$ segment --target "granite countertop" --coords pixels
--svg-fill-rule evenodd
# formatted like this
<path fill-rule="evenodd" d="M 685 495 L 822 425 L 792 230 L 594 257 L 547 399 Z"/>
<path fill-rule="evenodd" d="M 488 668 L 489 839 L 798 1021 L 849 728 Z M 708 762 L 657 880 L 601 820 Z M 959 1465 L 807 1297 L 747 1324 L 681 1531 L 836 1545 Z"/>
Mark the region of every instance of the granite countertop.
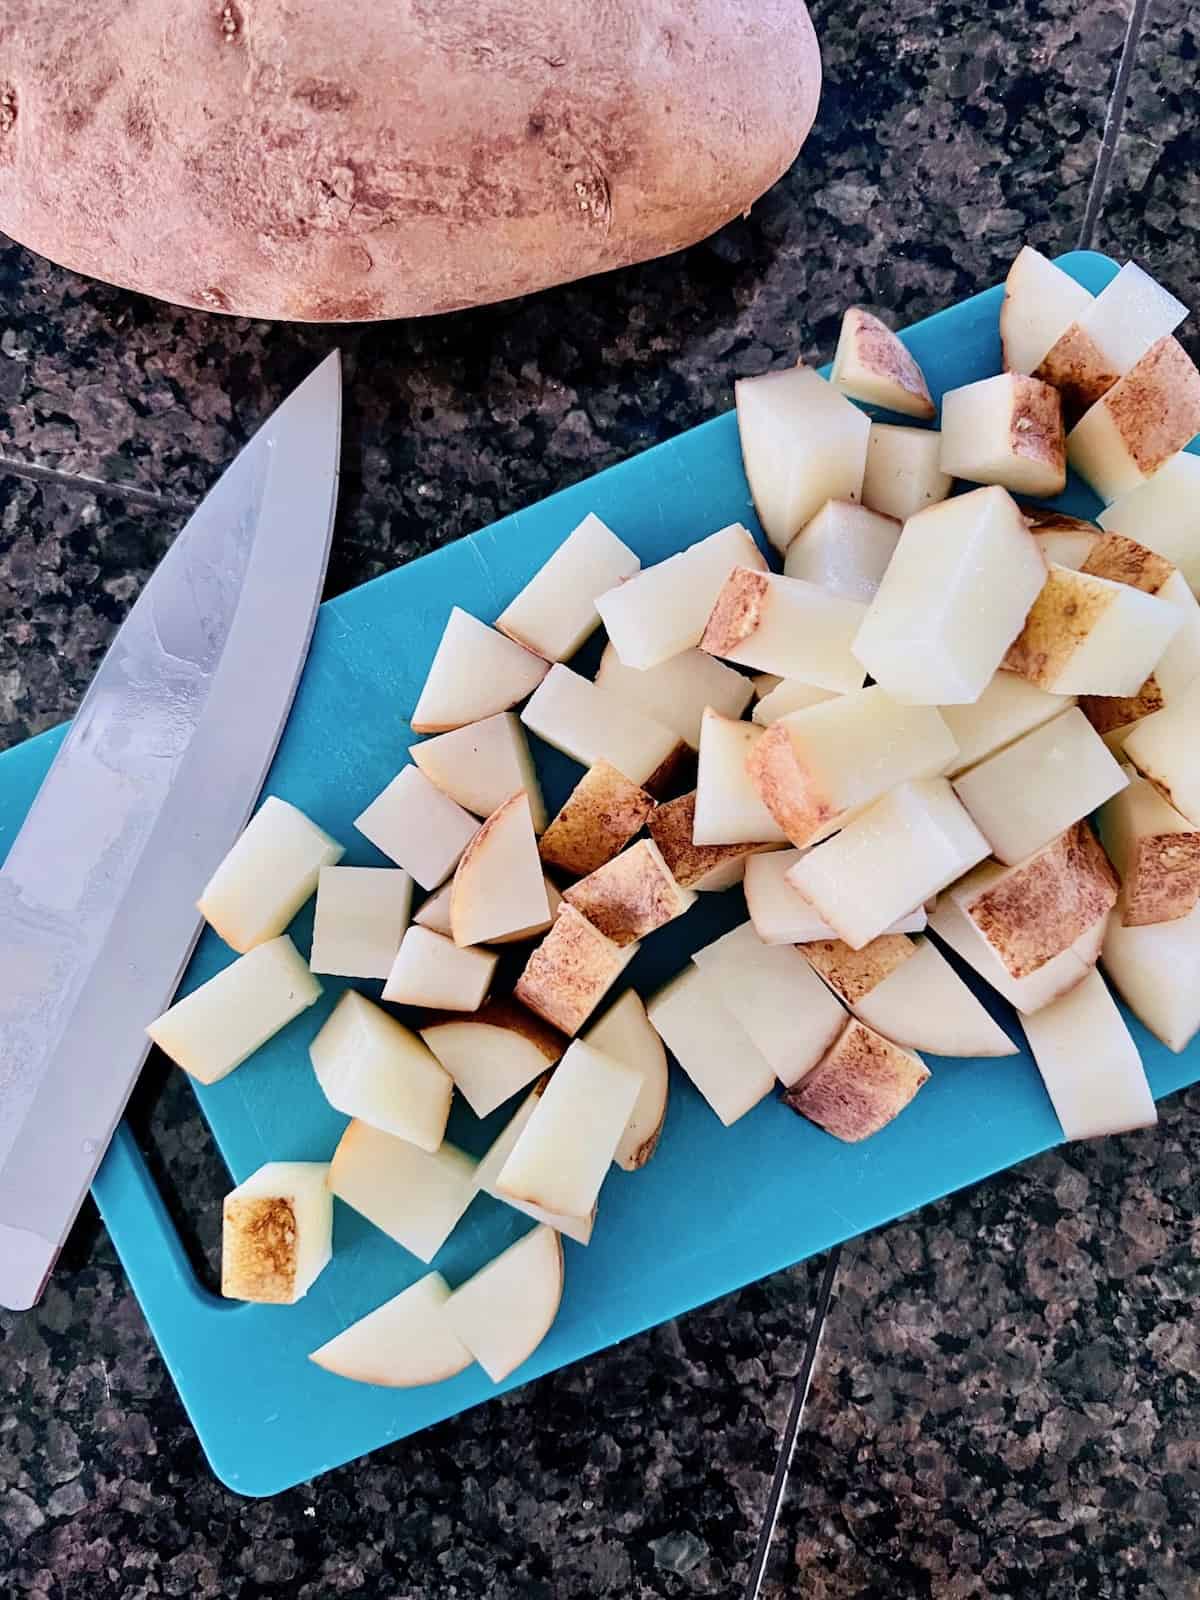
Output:
<path fill-rule="evenodd" d="M 1189 0 L 1053 0 L 979 8 L 954 0 L 845 6 L 815 5 L 828 79 L 818 127 L 795 168 L 750 215 L 680 257 L 455 318 L 332 330 L 199 317 L 78 279 L 0 240 L 0 745 L 52 725 L 72 710 L 117 623 L 189 509 L 275 402 L 335 342 L 347 358 L 346 468 L 330 592 L 350 586 L 727 408 L 732 377 L 803 356 L 828 358 L 845 303 L 877 304 L 907 323 L 1000 278 L 1023 238 L 1054 252 L 1084 244 L 1135 257 L 1185 300 L 1200 307 L 1198 26 Z M 39 1312 L 0 1321 L 0 1595 L 126 1600 L 152 1596 L 514 1600 L 743 1594 L 749 1577 L 827 1262 L 815 1260 L 270 1502 L 242 1501 L 212 1479 L 108 1240 L 89 1205 Z M 1053 1153 L 842 1249 L 778 1526 L 765 1546 L 762 1595 L 824 1600 L 1194 1599 L 1200 1587 L 1199 1090 L 1165 1101 L 1157 1130 Z M 221 1170 L 181 1077 L 148 1073 L 133 1119 L 202 1271 L 212 1270 Z"/>

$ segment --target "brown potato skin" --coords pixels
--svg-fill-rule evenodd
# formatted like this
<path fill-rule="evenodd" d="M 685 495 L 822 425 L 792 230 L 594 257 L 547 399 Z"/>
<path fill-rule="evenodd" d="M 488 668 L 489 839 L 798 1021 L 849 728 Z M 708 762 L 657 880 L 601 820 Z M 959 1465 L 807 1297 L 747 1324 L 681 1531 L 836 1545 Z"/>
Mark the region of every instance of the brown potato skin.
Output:
<path fill-rule="evenodd" d="M 820 90 L 820 51 L 803 0 L 427 0 L 386 0 L 348 12 L 340 0 L 71 0 L 8 0 L 0 12 L 0 230 L 66 267 L 182 305 L 246 316 L 325 322 L 422 315 L 493 302 L 684 248 L 746 210 L 789 167 L 812 125 Z"/>

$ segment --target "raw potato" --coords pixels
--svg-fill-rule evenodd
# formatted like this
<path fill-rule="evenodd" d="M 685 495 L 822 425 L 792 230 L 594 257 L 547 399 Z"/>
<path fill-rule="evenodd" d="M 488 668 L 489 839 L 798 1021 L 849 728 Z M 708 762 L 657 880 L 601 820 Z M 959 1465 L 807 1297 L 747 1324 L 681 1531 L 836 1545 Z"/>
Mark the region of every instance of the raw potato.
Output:
<path fill-rule="evenodd" d="M 746 844 L 703 846 L 694 844 L 696 793 L 692 792 L 657 807 L 648 820 L 648 830 L 677 882 L 684 888 L 700 891 L 724 891 L 742 881 L 748 859 L 759 852 L 777 849 L 774 841 L 758 841 Z"/>
<path fill-rule="evenodd" d="M 497 1186 L 497 1179 L 535 1110 L 549 1082 L 548 1074 L 536 1084 L 490 1147 L 480 1162 L 475 1174 L 474 1183 L 476 1192 L 482 1192 L 585 1246 L 589 1244 L 596 1217 L 596 1207 L 582 1217 L 550 1212 L 501 1192 Z"/>
<path fill-rule="evenodd" d="M 1023 1021 L 1030 1048 L 1064 1134 L 1068 1140 L 1091 1138 L 1155 1125 L 1158 1115 L 1137 1047 L 1101 975 L 1093 970 L 1075 989 Z"/>
<path fill-rule="evenodd" d="M 757 747 L 767 736 L 766 731 L 752 723 L 730 720 L 706 709 L 702 726 L 693 822 L 692 840 L 695 846 L 787 842 L 787 835 L 768 810 L 753 777 L 753 758 Z"/>
<path fill-rule="evenodd" d="M 595 514 L 589 514 L 539 569 L 496 621 L 497 630 L 548 661 L 565 661 L 580 648 L 601 621 L 595 605 L 596 598 L 640 571 L 641 561 Z"/>
<path fill-rule="evenodd" d="M 449 1237 L 475 1196 L 475 1159 L 446 1140 L 431 1154 L 410 1142 L 353 1120 L 346 1128 L 334 1154 L 329 1179 L 332 1193 L 425 1263 L 431 1261 Z"/>
<path fill-rule="evenodd" d="M 1071 323 L 1084 313 L 1093 299 L 1090 292 L 1033 247 L 1026 245 L 1021 249 L 1008 273 L 1000 316 L 1000 330 L 1005 370 L 1032 375 L 1051 347 Z"/>
<path fill-rule="evenodd" d="M 1022 513 L 1048 565 L 1052 562 L 1078 570 L 1082 568 L 1103 535 L 1094 524 L 1054 510 L 1022 506 Z"/>
<path fill-rule="evenodd" d="M 1143 926 L 1126 926 L 1119 907 L 1110 917 L 1104 938 L 1102 959 L 1104 971 L 1132 1011 L 1169 1049 L 1177 1053 L 1184 1051 L 1200 1028 L 1200 905 L 1183 919 Z"/>
<path fill-rule="evenodd" d="M 757 724 L 765 728 L 796 711 L 838 698 L 833 691 L 823 689 L 792 679 L 780 679 L 774 688 L 762 696 L 755 705 L 751 719 Z"/>
<path fill-rule="evenodd" d="M 1032 1014 L 1081 982 L 1098 961 L 1108 919 L 1103 916 L 1069 948 L 1025 978 L 1015 980 L 950 894 L 941 898 L 929 921 L 929 928 L 998 993 L 1023 1014 Z"/>
<path fill-rule="evenodd" d="M 495 953 L 477 948 L 461 948 L 452 940 L 414 923 L 406 932 L 383 991 L 383 999 L 392 1003 L 454 1011 L 471 1012 L 478 1010 L 487 995 L 498 959 Z"/>
<path fill-rule="evenodd" d="M 283 933 L 303 904 L 315 893 L 320 869 L 341 859 L 344 848 L 293 805 L 272 796 L 267 798 L 213 874 L 196 906 L 222 939 L 241 954 Z"/>
<path fill-rule="evenodd" d="M 564 902 L 548 934 L 530 956 L 514 990 L 514 997 L 567 1035 L 574 1037 L 641 946 L 635 942 L 621 947 L 605 936 L 572 906 Z"/>
<path fill-rule="evenodd" d="M 567 890 L 562 898 L 620 947 L 638 940 L 684 914 L 696 900 L 696 892 L 680 888 L 653 840 L 640 840 Z"/>
<path fill-rule="evenodd" d="M 332 1197 L 329 1187 L 329 1164 L 313 1162 L 269 1162 L 224 1197 L 221 1294 L 227 1298 L 271 1304 L 293 1304 L 302 1299 L 332 1256 Z"/>
<path fill-rule="evenodd" d="M 355 828 L 382 852 L 403 867 L 423 889 L 434 890 L 453 872 L 461 855 L 478 830 L 480 822 L 436 787 L 417 766 L 406 766 L 355 820 Z"/>
<path fill-rule="evenodd" d="M 1200 456 L 1181 451 L 1162 464 L 1154 474 L 1119 496 L 1098 517 L 1101 527 L 1121 532 L 1174 562 L 1194 591 L 1200 590 Z"/>
<path fill-rule="evenodd" d="M 450 938 L 452 934 L 450 916 L 450 902 L 453 885 L 451 881 L 426 899 L 413 919 L 418 925 Z M 504 945 L 539 935 L 547 929 L 556 914 L 561 898 L 560 893 L 547 876 L 543 880 L 547 898 L 549 915 L 545 923 L 494 939 L 493 944 Z"/>
<path fill-rule="evenodd" d="M 538 1226 L 487 1264 L 450 1295 L 443 1310 L 456 1335 L 497 1384 L 528 1359 L 549 1332 L 561 1302 L 563 1287 L 563 1255 L 560 1234 L 547 1226 Z"/>
<path fill-rule="evenodd" d="M 322 988 L 286 934 L 255 947 L 170 1007 L 145 1030 L 152 1041 L 199 1083 L 213 1084 L 230 1073 L 321 996 Z"/>
<path fill-rule="evenodd" d="M 936 411 L 924 376 L 916 361 L 897 335 L 878 318 L 858 307 L 850 307 L 844 313 L 829 382 L 851 399 L 931 421 Z"/>
<path fill-rule="evenodd" d="M 409 752 L 413 762 L 439 789 L 467 811 L 479 817 L 489 817 L 510 796 L 522 787 L 528 794 L 535 830 L 540 833 L 546 825 L 544 802 L 523 727 L 515 713 L 505 712 L 411 745 Z"/>
<path fill-rule="evenodd" d="M 453 1080 L 420 1037 L 353 989 L 345 992 L 308 1049 L 319 1085 L 331 1105 L 343 1113 L 433 1153 L 443 1141 L 453 1093 Z"/>
<path fill-rule="evenodd" d="M 1200 832 L 1162 797 L 1150 782 L 1128 768 L 1129 785 L 1101 808 L 1099 819 L 1100 837 L 1122 883 L 1121 912 L 1125 926 L 1139 926 L 1180 919 L 1190 914 L 1200 900 Z"/>
<path fill-rule="evenodd" d="M 1129 762 L 1152 783 L 1172 806 L 1191 822 L 1200 828 L 1200 745 L 1195 737 L 1200 721 L 1200 685 L 1199 681 L 1172 702 L 1140 720 L 1124 740 L 1124 753 Z"/>
<path fill-rule="evenodd" d="M 1047 693 L 1011 671 L 998 671 L 975 703 L 940 707 L 941 714 L 958 746 L 958 754 L 946 775 L 956 777 L 983 759 L 1047 722 L 1074 703 L 1072 698 Z"/>
<path fill-rule="evenodd" d="M 542 862 L 576 875 L 584 876 L 610 860 L 637 834 L 655 809 L 654 798 L 623 775 L 611 763 L 601 760 L 587 770 L 540 840 Z"/>
<path fill-rule="evenodd" d="M 822 919 L 814 906 L 787 881 L 787 874 L 805 853 L 797 848 L 753 856 L 746 861 L 744 882 L 747 907 L 757 935 L 767 945 L 799 944 L 836 937 L 832 928 Z M 926 913 L 922 905 L 885 930 L 886 934 L 921 931 L 926 925 Z"/>
<path fill-rule="evenodd" d="M 800 531 L 787 549 L 783 575 L 812 583 L 834 595 L 864 604 L 870 604 L 893 554 L 901 532 L 900 520 L 846 500 L 829 500 Z"/>
<path fill-rule="evenodd" d="M 440 1273 L 431 1272 L 373 1311 L 362 1317 L 310 1354 L 308 1359 L 324 1370 L 350 1380 L 383 1387 L 406 1388 L 444 1381 L 463 1371 L 475 1359 L 454 1334 L 443 1311 L 451 1290 Z"/>
<path fill-rule="evenodd" d="M 652 785 L 656 776 L 676 758 L 681 742 L 671 728 L 632 708 L 625 700 L 560 664 L 554 665 L 520 716 L 523 723 L 547 743 L 586 767 L 606 760 L 633 783 Z"/>
<path fill-rule="evenodd" d="M 455 605 L 451 613 L 410 721 L 414 733 L 438 733 L 477 722 L 504 711 L 531 694 L 547 673 L 546 662 Z"/>
<path fill-rule="evenodd" d="M 550 925 L 548 898 L 527 793 L 523 790 L 511 796 L 488 818 L 466 848 L 456 868 L 450 896 L 450 917 L 453 940 L 460 948 L 525 934 Z"/>
<path fill-rule="evenodd" d="M 6 8 L 4 158 L 0 163 L 0 228 L 64 266 L 179 304 L 246 317 L 328 322 L 420 316 L 498 301 L 681 249 L 738 217 L 791 165 L 811 126 L 820 89 L 820 54 L 804 5 L 772 0 L 754 6 L 702 0 L 685 9 L 653 0 L 634 11 L 578 7 L 528 10 L 488 0 L 381 6 L 348 15 L 330 0 L 186 7 L 150 0 L 105 10 L 47 9 L 35 0 L 13 0 Z M 63 76 L 67 61 L 82 76 L 73 90 Z"/>
<path fill-rule="evenodd" d="M 1059 391 L 1035 378 L 1008 372 L 951 391 L 943 395 L 940 462 L 945 473 L 978 483 L 1002 485 L 1012 491 L 1046 498 L 1060 493 L 1066 485 L 1066 447 Z"/>
<path fill-rule="evenodd" d="M 1177 340 L 1168 337 L 1158 341 L 1084 416 L 1067 437 L 1069 463 L 1105 501 L 1111 502 L 1150 478 L 1200 431 L 1200 373 Z"/>
<path fill-rule="evenodd" d="M 941 435 L 937 431 L 889 424 L 873 423 L 870 430 L 862 495 L 863 504 L 875 512 L 903 522 L 928 506 L 942 501 L 949 496 L 953 481 L 941 466 Z"/>
<path fill-rule="evenodd" d="M 837 1041 L 818 1065 L 783 1096 L 784 1103 L 835 1137 L 847 1142 L 858 1142 L 878 1132 L 904 1110 L 931 1075 L 920 1057 L 882 1037 L 856 1018 L 850 1018 Z"/>
<path fill-rule="evenodd" d="M 753 681 L 698 649 L 686 650 L 655 667 L 642 671 L 624 666 L 610 643 L 604 651 L 594 682 L 621 697 L 632 707 L 645 712 L 675 731 L 693 750 L 699 747 L 701 719 L 707 706 L 733 719 L 741 716 L 753 695 Z"/>
<path fill-rule="evenodd" d="M 781 553 L 828 499 L 861 500 L 870 419 L 812 369 L 800 366 L 736 381 L 735 391 L 738 431 L 745 470 L 758 519 L 771 544 Z"/>
<path fill-rule="evenodd" d="M 732 571 L 717 599 L 701 640 L 701 649 L 736 664 L 772 672 L 840 692 L 860 687 L 864 675 L 850 648 L 867 610 L 864 604 L 838 597 L 800 579 L 742 568 Z"/>
<path fill-rule="evenodd" d="M 727 1007 L 714 994 L 712 984 L 700 968 L 691 963 L 647 1003 L 648 1019 L 693 1084 L 725 1126 L 732 1125 L 770 1093 L 776 1081 L 774 1070 Z"/>
<path fill-rule="evenodd" d="M 641 1079 L 641 1088 L 614 1155 L 614 1162 L 625 1171 L 638 1170 L 649 1161 L 658 1145 L 666 1115 L 669 1093 L 669 1076 L 666 1054 L 661 1040 L 649 1022 L 643 1002 L 634 990 L 628 989 L 585 1034 L 584 1042 L 635 1071 Z"/>
<path fill-rule="evenodd" d="M 368 868 L 331 865 L 320 868 L 310 967 L 316 973 L 364 979 L 384 979 L 389 973 L 410 918 L 413 881 L 409 874 L 397 868 Z"/>
<path fill-rule="evenodd" d="M 459 1089 L 477 1117 L 484 1118 L 556 1063 L 566 1047 L 566 1039 L 541 1019 L 512 1000 L 498 999 L 489 1001 L 476 1013 L 439 1019 L 419 1029 L 422 1038 Z"/>

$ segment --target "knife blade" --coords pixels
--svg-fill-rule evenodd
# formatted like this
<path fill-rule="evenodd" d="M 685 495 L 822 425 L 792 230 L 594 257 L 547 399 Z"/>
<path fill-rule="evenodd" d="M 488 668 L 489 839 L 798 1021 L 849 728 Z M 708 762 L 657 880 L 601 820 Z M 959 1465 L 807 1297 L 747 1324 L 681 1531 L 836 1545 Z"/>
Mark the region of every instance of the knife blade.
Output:
<path fill-rule="evenodd" d="M 239 454 L 181 531 L 118 631 L 0 872 L 0 1306 L 23 1311 L 36 1303 L 149 1052 L 145 1026 L 168 1005 L 202 926 L 195 901 L 250 814 L 287 718 L 312 635 L 329 553 L 337 494 L 341 412 L 340 360 L 335 351 L 288 397 Z"/>

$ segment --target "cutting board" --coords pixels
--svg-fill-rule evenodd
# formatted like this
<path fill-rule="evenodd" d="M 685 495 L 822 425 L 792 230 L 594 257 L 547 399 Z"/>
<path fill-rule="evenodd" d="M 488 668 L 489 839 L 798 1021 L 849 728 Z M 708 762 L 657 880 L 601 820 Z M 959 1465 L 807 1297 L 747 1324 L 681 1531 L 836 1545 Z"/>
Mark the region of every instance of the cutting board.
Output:
<path fill-rule="evenodd" d="M 1001 1170 L 1058 1142 L 1061 1132 L 1029 1057 L 996 1060 L 931 1060 L 932 1080 L 899 1119 L 863 1146 L 843 1146 L 771 1098 L 726 1130 L 673 1065 L 670 1107 L 660 1148 L 642 1173 L 613 1171 L 603 1190 L 594 1238 L 587 1249 L 566 1241 L 566 1289 L 559 1319 L 538 1352 L 503 1385 L 493 1385 L 478 1366 L 439 1386 L 396 1392 L 351 1384 L 313 1367 L 306 1353 L 429 1269 L 338 1202 L 334 1260 L 304 1301 L 292 1308 L 222 1302 L 199 1286 L 131 1133 L 123 1125 L 93 1187 L 100 1209 L 216 1475 L 243 1495 L 268 1495 L 399 1439 Z M 407 760 L 407 722 L 452 602 L 490 622 L 587 512 L 595 511 L 649 563 L 736 519 L 756 529 L 732 412 L 321 607 L 310 659 L 266 789 L 295 803 L 346 845 L 348 865 L 383 861 L 353 829 L 352 820 Z M 241 1181 L 267 1159 L 328 1160 L 346 1120 L 323 1100 L 306 1049 L 344 985 L 326 979 L 324 998 L 231 1077 L 196 1094 L 234 1180 Z M 936 394 L 1000 370 L 997 288 L 909 329 L 905 336 Z M 626 977 L 643 992 L 681 968 L 691 952 L 746 916 L 737 891 L 705 895 L 688 917 L 648 939 Z M 454 1285 L 528 1228 L 525 1218 L 481 1195 L 434 1263 Z M 61 737 L 57 731 L 0 755 L 0 858 L 5 854 Z M 1200 1046 L 1173 1056 L 1135 1022 L 1132 1026 L 1158 1097 L 1200 1078 Z M 449 1136 L 472 1151 L 484 1150 L 512 1108 L 480 1123 L 459 1103 Z M 552 810 L 566 796 L 580 769 L 541 746 L 538 763 Z M 185 977 L 185 991 L 207 979 L 232 958 L 215 936 L 206 932 Z M 1077 252 L 1061 263 L 1093 291 L 1107 283 L 1116 265 L 1100 255 Z M 1098 506 L 1082 485 L 1073 485 L 1060 503 L 1080 515 Z M 308 950 L 312 909 L 298 919 L 292 935 Z M 1011 1032 L 1016 1022 L 999 1001 L 988 1001 Z"/>

